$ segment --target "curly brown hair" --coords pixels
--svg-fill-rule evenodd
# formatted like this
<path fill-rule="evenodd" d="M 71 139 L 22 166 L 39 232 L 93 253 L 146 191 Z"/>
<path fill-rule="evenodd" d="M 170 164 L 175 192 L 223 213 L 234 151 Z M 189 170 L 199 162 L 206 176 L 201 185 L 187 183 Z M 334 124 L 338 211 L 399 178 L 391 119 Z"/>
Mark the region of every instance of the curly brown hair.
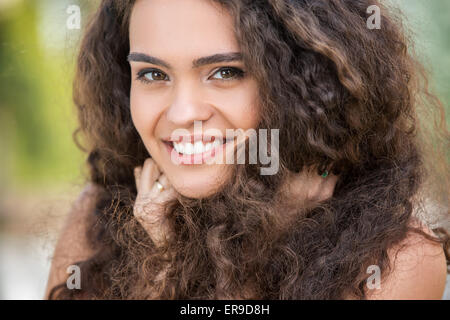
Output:
<path fill-rule="evenodd" d="M 103 0 L 85 32 L 79 53 L 73 98 L 78 109 L 80 126 L 76 133 L 82 135 L 84 143 L 77 142 L 88 154 L 91 181 L 99 188 L 95 209 L 89 217 L 88 240 L 98 252 L 86 260 L 77 262 L 82 271 L 82 290 L 68 290 L 64 282 L 51 290 L 50 298 L 175 299 L 211 299 L 231 296 L 247 287 L 242 296 L 251 299 L 339 299 L 350 296 L 365 299 L 366 267 L 376 263 L 383 273 L 389 271 L 388 249 L 404 240 L 410 232 L 416 232 L 429 239 L 443 244 L 448 265 L 450 241 L 444 225 L 435 224 L 435 238 L 412 226 L 413 221 L 423 222 L 419 213 L 430 216 L 432 207 L 444 208 L 441 216 L 448 221 L 448 135 L 442 103 L 428 90 L 427 75 L 415 56 L 400 14 L 375 0 L 284 0 L 215 0 L 234 16 L 235 32 L 245 64 L 258 81 L 263 116 L 258 128 L 280 128 L 280 171 L 274 176 L 259 175 L 259 165 L 235 165 L 232 178 L 216 194 L 198 200 L 181 196 L 165 205 L 165 214 L 175 236 L 161 247 L 156 248 L 133 214 L 133 203 L 137 193 L 132 169 L 142 164 L 149 155 L 132 123 L 129 97 L 131 78 L 127 57 L 129 53 L 128 23 L 134 0 Z M 340 176 L 332 197 L 310 208 L 296 207 L 292 220 L 287 224 L 276 196 L 287 174 L 310 167 L 325 168 Z M 368 30 L 366 10 L 371 4 L 381 8 L 382 29 Z M 158 279 L 158 274 L 165 263 L 169 265 L 166 277 Z"/>

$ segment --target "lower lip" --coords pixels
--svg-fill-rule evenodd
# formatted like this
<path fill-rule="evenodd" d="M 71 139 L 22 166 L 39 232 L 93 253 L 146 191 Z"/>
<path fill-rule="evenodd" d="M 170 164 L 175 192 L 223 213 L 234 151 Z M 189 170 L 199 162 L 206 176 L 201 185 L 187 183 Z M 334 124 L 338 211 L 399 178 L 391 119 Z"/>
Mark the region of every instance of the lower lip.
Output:
<path fill-rule="evenodd" d="M 228 142 L 215 147 L 203 153 L 199 154 L 193 154 L 189 155 L 185 154 L 181 154 L 176 151 L 173 146 L 172 143 L 164 142 L 165 145 L 171 158 L 175 163 L 180 164 L 192 165 L 197 164 L 204 164 L 209 160 L 213 158 L 223 150 L 227 146 Z"/>

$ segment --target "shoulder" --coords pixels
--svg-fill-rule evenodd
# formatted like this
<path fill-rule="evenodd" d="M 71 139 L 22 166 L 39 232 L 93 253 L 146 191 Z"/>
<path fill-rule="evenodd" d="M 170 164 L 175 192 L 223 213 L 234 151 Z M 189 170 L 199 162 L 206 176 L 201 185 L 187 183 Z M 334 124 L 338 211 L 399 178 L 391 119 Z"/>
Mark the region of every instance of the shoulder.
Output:
<path fill-rule="evenodd" d="M 74 203 L 69 213 L 66 218 L 54 250 L 45 296 L 47 298 L 50 291 L 55 285 L 62 283 L 66 280 L 68 267 L 75 262 L 89 258 L 94 253 L 88 244 L 86 235 L 88 216 L 93 213 L 98 188 L 92 183 L 86 185 Z"/>
<path fill-rule="evenodd" d="M 447 267 L 445 254 L 442 245 L 431 241 L 418 234 L 411 232 L 400 244 L 390 249 L 388 253 L 390 261 L 391 269 L 385 277 L 381 276 L 381 284 L 380 289 L 372 289 L 367 291 L 367 299 L 386 299 L 388 300 L 407 299 L 413 300 L 442 299 L 444 293 L 447 274 Z M 435 236 L 435 234 L 427 227 L 416 223 L 412 225 L 418 227 L 428 234 Z"/>

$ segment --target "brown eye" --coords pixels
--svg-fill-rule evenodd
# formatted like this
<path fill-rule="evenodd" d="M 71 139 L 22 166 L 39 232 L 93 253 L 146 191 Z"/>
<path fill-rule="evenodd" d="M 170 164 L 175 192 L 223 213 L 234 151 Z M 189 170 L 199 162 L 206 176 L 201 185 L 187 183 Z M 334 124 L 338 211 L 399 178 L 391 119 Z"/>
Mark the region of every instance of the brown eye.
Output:
<path fill-rule="evenodd" d="M 139 80 L 145 83 L 150 83 L 158 81 L 163 81 L 168 80 L 168 78 L 166 74 L 159 70 L 155 69 L 145 69 L 137 73 L 137 80 Z"/>
<path fill-rule="evenodd" d="M 153 71 L 147 72 L 145 75 L 146 78 L 151 81 L 164 81 L 166 78 L 165 74 L 162 73 L 162 72 L 155 70 Z"/>
<path fill-rule="evenodd" d="M 219 78 L 215 77 L 212 77 L 218 80 L 227 80 L 225 81 L 231 80 L 237 78 L 242 78 L 244 73 L 243 71 L 237 68 L 227 67 L 226 68 L 222 68 L 217 71 L 214 75 L 220 74 L 219 75 L 221 76 Z"/>

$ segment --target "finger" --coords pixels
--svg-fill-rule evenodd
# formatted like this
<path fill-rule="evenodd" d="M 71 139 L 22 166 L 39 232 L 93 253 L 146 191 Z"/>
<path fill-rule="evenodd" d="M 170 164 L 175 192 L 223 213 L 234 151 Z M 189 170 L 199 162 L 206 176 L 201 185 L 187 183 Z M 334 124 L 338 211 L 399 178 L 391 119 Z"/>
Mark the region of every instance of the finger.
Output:
<path fill-rule="evenodd" d="M 170 187 L 166 192 L 165 194 L 165 198 L 168 199 L 172 199 L 176 198 L 177 192 L 174 188 Z"/>
<path fill-rule="evenodd" d="M 175 197 L 177 192 L 176 191 L 170 184 L 167 179 L 168 178 L 162 178 L 165 184 L 160 183 L 163 185 L 163 190 L 160 190 L 157 185 L 155 181 L 155 183 L 150 193 L 151 194 L 156 195 L 155 200 L 157 203 L 161 203 L 171 199 Z M 158 181 L 160 181 L 159 178 Z"/>
<path fill-rule="evenodd" d="M 156 164 L 153 159 L 149 158 L 145 160 L 140 179 L 140 188 L 142 193 L 146 193 L 149 192 L 152 188 L 156 180 L 159 176 L 160 172 Z"/>
<path fill-rule="evenodd" d="M 142 167 L 140 166 L 134 168 L 134 172 L 136 187 L 138 193 L 139 193 L 140 185 L 140 179 L 142 171 Z"/>
<path fill-rule="evenodd" d="M 169 189 L 169 188 L 171 185 L 166 175 L 165 174 L 161 174 L 158 178 L 157 180 L 159 181 L 164 188 L 165 189 Z"/>
<path fill-rule="evenodd" d="M 151 189 L 151 193 L 154 194 L 158 195 L 162 193 L 164 191 L 168 189 L 163 185 L 163 184 L 159 182 L 159 179 L 157 179 L 153 185 Z M 159 185 L 158 187 L 158 182 L 162 185 L 163 189 L 161 191 L 160 189 Z"/>
<path fill-rule="evenodd" d="M 160 202 L 163 203 L 172 199 L 175 199 L 176 197 L 177 192 L 176 191 L 174 188 L 170 188 L 167 190 L 163 190 L 163 192 L 161 192 L 159 199 Z"/>

